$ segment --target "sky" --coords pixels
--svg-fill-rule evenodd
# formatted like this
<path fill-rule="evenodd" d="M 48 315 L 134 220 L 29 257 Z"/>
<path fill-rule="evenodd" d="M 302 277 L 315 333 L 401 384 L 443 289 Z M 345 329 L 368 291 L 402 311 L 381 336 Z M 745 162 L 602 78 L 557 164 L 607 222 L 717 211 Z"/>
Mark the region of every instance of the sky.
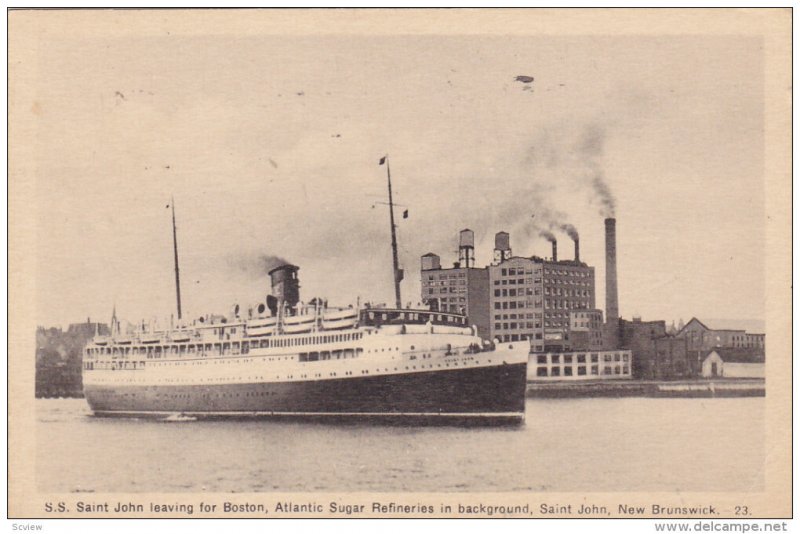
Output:
<path fill-rule="evenodd" d="M 403 302 L 419 303 L 419 256 L 431 251 L 441 255 L 443 264 L 455 262 L 458 230 L 474 229 L 478 265 L 491 262 L 494 233 L 508 230 L 514 254 L 549 256 L 550 247 L 539 231 L 553 230 L 563 259 L 571 256 L 572 244 L 560 225 L 572 224 L 581 235 L 581 259 L 596 267 L 596 305 L 604 308 L 604 216 L 616 216 L 620 314 L 671 321 L 694 316 L 759 321 L 764 318 L 763 48 L 759 38 L 730 36 L 391 36 L 161 35 L 83 37 L 72 35 L 42 34 L 29 106 L 35 119 L 36 321 L 46 326 L 110 318 L 112 307 L 128 321 L 168 317 L 175 309 L 170 198 L 175 202 L 184 315 L 189 318 L 262 303 L 269 289 L 265 258 L 278 257 L 300 266 L 301 298 L 324 297 L 332 304 L 394 302 L 385 169 L 377 161 L 388 153 L 397 205 Z"/>

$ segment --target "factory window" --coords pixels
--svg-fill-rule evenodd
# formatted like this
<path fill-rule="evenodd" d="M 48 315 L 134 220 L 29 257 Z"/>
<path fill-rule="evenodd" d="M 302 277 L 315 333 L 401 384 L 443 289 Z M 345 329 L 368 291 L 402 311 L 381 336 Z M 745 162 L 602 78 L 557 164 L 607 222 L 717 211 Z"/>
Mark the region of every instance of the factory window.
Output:
<path fill-rule="evenodd" d="M 604 366 L 603 374 L 606 375 L 611 375 L 612 373 L 611 366 Z"/>
<path fill-rule="evenodd" d="M 547 377 L 547 368 L 545 367 L 538 367 L 537 370 L 537 377 Z"/>
<path fill-rule="evenodd" d="M 501 329 L 501 323 L 495 323 L 494 328 L 497 330 Z"/>
<path fill-rule="evenodd" d="M 501 268 L 501 274 L 502 276 L 506 276 L 507 274 L 507 269 L 503 268 L 502 270 Z"/>
<path fill-rule="evenodd" d="M 536 333 L 535 336 L 536 336 L 535 339 L 540 340 L 542 339 L 542 334 L 540 333 Z"/>
<path fill-rule="evenodd" d="M 508 290 L 509 296 L 516 296 L 516 289 L 510 289 Z"/>
<path fill-rule="evenodd" d="M 586 359 L 586 358 L 585 354 L 578 354 L 577 357 L 577 362 L 580 363 L 585 363 Z"/>
<path fill-rule="evenodd" d="M 537 363 L 540 364 L 546 364 L 547 362 L 547 356 L 545 355 L 538 355 L 537 358 Z"/>
<path fill-rule="evenodd" d="M 551 355 L 551 361 L 553 364 L 557 364 L 560 363 L 560 355 L 558 354 L 555 354 Z"/>
<path fill-rule="evenodd" d="M 551 376 L 559 376 L 561 375 L 561 371 L 560 367 L 554 367 L 552 368 L 551 369 Z"/>
<path fill-rule="evenodd" d="M 501 296 L 501 290 L 499 289 L 495 289 L 494 294 L 495 297 L 497 297 Z"/>
<path fill-rule="evenodd" d="M 564 370 L 564 376 L 571 376 L 573 375 L 573 371 L 572 367 L 565 367 Z"/>
<path fill-rule="evenodd" d="M 629 372 L 629 367 L 628 365 L 624 365 L 623 368 L 623 374 L 628 375 L 630 371 Z"/>
<path fill-rule="evenodd" d="M 517 302 L 515 301 L 511 301 L 509 304 L 509 308 L 512 309 L 516 309 L 517 305 Z"/>
<path fill-rule="evenodd" d="M 618 353 L 617 352 L 614 356 L 614 361 L 619 362 L 620 360 L 620 354 Z"/>
<path fill-rule="evenodd" d="M 614 366 L 614 374 L 619 375 L 621 373 L 621 369 L 620 366 L 616 365 L 618 366 Z"/>
<path fill-rule="evenodd" d="M 622 361 L 624 362 L 628 362 L 629 360 L 629 355 L 626 353 L 625 352 L 622 356 Z"/>
<path fill-rule="evenodd" d="M 584 366 L 578 366 L 577 371 L 577 375 L 582 376 L 586 375 L 586 367 Z"/>
<path fill-rule="evenodd" d="M 573 360 L 573 359 L 572 355 L 567 355 L 569 354 L 565 355 L 564 356 L 564 363 L 567 364 L 571 364 Z"/>
<path fill-rule="evenodd" d="M 596 353 L 592 353 L 591 356 L 591 362 L 593 363 L 597 363 L 598 361 L 598 354 Z"/>
<path fill-rule="evenodd" d="M 612 355 L 610 354 L 605 354 L 604 357 L 604 362 L 611 362 L 612 360 Z"/>
<path fill-rule="evenodd" d="M 599 367 L 596 365 L 592 365 L 591 368 L 591 374 L 594 375 L 598 375 L 599 373 Z"/>

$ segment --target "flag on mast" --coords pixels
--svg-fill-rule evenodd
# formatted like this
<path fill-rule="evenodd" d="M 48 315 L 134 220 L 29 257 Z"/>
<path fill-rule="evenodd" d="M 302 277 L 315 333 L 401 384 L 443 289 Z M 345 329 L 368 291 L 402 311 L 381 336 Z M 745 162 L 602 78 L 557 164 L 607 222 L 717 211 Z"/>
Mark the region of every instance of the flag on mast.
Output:
<path fill-rule="evenodd" d="M 379 161 L 379 165 L 384 165 L 386 161 L 387 157 L 388 156 L 383 156 Z"/>
<path fill-rule="evenodd" d="M 403 218 L 406 219 L 407 219 L 409 215 L 409 211 L 407 208 L 403 213 Z"/>

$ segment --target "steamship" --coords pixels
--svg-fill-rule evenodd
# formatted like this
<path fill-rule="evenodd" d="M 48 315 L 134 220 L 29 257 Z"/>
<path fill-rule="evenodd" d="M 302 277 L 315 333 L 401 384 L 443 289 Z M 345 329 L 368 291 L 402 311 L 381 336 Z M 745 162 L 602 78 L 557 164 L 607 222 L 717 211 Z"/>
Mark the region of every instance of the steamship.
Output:
<path fill-rule="evenodd" d="M 505 343 L 482 340 L 464 315 L 431 309 L 410 309 L 401 307 L 399 285 L 403 275 L 398 263 L 391 185 L 387 158 L 383 158 L 387 171 L 396 299 L 395 308 L 365 306 L 330 307 L 318 298 L 306 304 L 300 301 L 298 267 L 287 263 L 269 271 L 272 294 L 245 312 L 236 305 L 228 316 L 204 316 L 189 323 L 181 322 L 180 288 L 174 202 L 172 208 L 178 323 L 164 329 L 142 323 L 133 331 L 122 332 L 114 317 L 110 335 L 97 335 L 85 346 L 83 358 L 83 385 L 85 397 L 93 413 L 99 416 L 152 416 L 177 419 L 192 418 L 278 416 L 365 416 L 518 421 L 524 418 L 528 342 Z"/>
<path fill-rule="evenodd" d="M 284 264 L 270 272 L 274 296 L 245 314 L 234 308 L 229 317 L 203 318 L 190 325 L 161 330 L 140 324 L 136 333 L 123 335 L 117 325 L 108 336 L 95 336 L 85 349 L 83 368 L 84 395 L 95 415 L 187 417 L 304 415 L 309 416 L 337 415 L 424 416 L 523 419 L 528 347 L 526 343 L 492 343 L 481 339 L 463 315 L 429 310 L 380 308 L 356 306 L 333 308 L 320 301 L 305 305 L 299 302 L 298 267 Z"/>

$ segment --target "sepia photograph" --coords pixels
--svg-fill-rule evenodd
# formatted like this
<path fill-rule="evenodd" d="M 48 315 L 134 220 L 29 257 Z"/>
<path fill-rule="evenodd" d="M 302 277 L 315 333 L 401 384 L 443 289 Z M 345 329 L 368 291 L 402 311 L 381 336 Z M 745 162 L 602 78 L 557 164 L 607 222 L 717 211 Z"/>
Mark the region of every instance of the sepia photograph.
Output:
<path fill-rule="evenodd" d="M 221 9 L 20 9 L 7 12 L 9 87 L 9 518 L 535 518 L 762 519 L 791 517 L 791 9 Z"/>

